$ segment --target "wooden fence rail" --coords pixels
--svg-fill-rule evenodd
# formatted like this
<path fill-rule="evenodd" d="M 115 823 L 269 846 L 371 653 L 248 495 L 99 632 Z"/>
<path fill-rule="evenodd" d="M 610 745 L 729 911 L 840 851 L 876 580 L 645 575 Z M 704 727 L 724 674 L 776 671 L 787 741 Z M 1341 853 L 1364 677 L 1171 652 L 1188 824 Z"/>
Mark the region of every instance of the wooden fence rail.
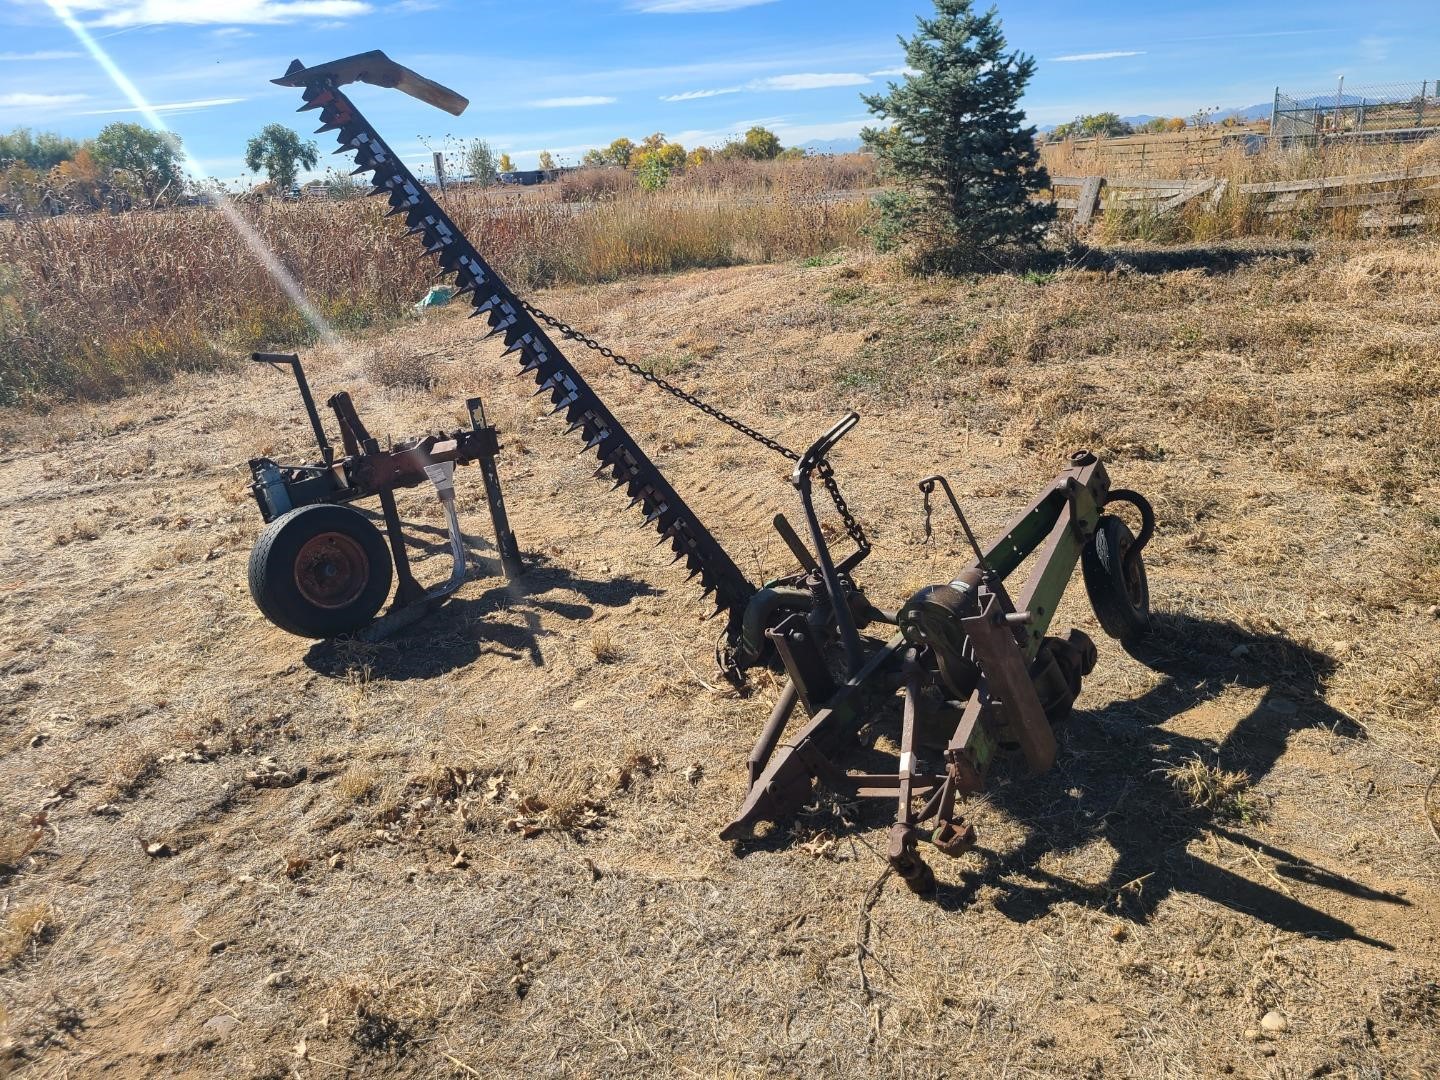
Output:
<path fill-rule="evenodd" d="M 1440 183 L 1419 186 L 1419 182 L 1440 177 L 1440 166 L 1424 167 L 1367 174 L 1234 185 L 1235 197 L 1246 200 L 1253 210 L 1267 216 L 1311 207 L 1323 209 L 1370 207 L 1359 216 L 1360 227 L 1379 229 L 1418 225 L 1428 220 L 1425 214 L 1401 213 L 1412 204 L 1440 199 Z M 1217 208 L 1230 189 L 1229 179 L 1214 177 L 1170 180 L 1091 176 L 1051 176 L 1053 202 L 1058 208 L 1075 211 L 1074 224 L 1082 228 L 1092 225 L 1097 215 L 1107 211 L 1147 207 L 1157 214 L 1170 214 L 1198 199 L 1205 198 L 1211 210 Z M 1400 188 L 1339 194 L 1329 192 L 1399 184 Z M 1075 196 L 1060 196 L 1060 189 L 1076 189 Z M 1320 193 L 1319 197 L 1301 201 L 1308 193 Z"/>

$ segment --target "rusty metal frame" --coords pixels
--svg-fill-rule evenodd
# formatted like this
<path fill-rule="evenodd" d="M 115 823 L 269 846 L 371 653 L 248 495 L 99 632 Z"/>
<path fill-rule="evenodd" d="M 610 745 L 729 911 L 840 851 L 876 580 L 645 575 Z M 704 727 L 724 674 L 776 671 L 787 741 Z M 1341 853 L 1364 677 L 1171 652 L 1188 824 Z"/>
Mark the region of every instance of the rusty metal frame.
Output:
<path fill-rule="evenodd" d="M 348 392 L 335 392 L 326 403 L 335 415 L 343 453 L 338 457 L 324 430 L 301 362 L 295 354 L 254 353 L 253 361 L 291 367 L 321 455 L 317 462 L 285 465 L 266 457 L 250 459 L 251 490 L 266 524 L 299 507 L 320 503 L 347 504 L 374 497 L 378 501 L 397 578 L 396 592 L 389 612 L 367 636 L 381 636 L 418 617 L 422 605 L 451 594 L 465 581 L 465 548 L 455 508 L 453 473 L 456 466 L 478 464 L 494 529 L 499 562 L 508 581 L 524 574 L 524 565 L 506 512 L 496 462 L 501 447 L 496 427 L 487 423 L 480 398 L 467 399 L 470 427 L 429 434 L 382 447 L 362 421 Z M 445 511 L 452 565 L 447 581 L 427 588 L 414 577 L 395 491 L 432 483 Z"/>
<path fill-rule="evenodd" d="M 1061 597 L 1112 493 L 1105 469 L 1094 455 L 1084 451 L 981 551 L 946 483 L 960 525 L 972 542 L 976 557 L 947 585 L 924 589 L 892 619 L 902 630 L 884 643 L 870 642 L 867 654 L 842 683 L 833 679 L 813 620 L 795 614 L 768 631 L 789 678 L 749 761 L 750 786 L 742 806 L 720 837 L 742 841 L 763 821 L 779 821 L 812 801 L 818 786 L 844 799 L 892 799 L 898 803 L 887 854 L 892 866 L 918 892 L 933 885 L 933 873 L 918 853 L 922 842 L 951 857 L 974 845 L 975 831 L 955 811 L 956 801 L 983 790 L 986 774 L 1001 745 L 1016 745 L 1032 772 L 1043 772 L 1054 764 L 1056 744 L 1048 712 L 1067 710 L 1082 677 L 1094 666 L 1094 647 L 1076 630 L 1058 638 L 1046 635 Z M 871 716 L 871 698 L 894 687 L 904 692 L 897 762 L 893 773 L 846 772 L 835 760 Z M 940 768 L 922 768 L 918 732 L 923 718 L 951 725 Z M 952 605 L 954 617 L 942 620 L 948 640 L 926 632 L 916 612 L 938 603 Z M 1013 603 L 1004 584 L 1032 554 L 1037 560 Z M 1115 494 L 1141 508 L 1145 541 L 1154 527 L 1148 505 L 1128 491 Z M 810 721 L 787 738 L 785 731 L 797 706 L 805 709 Z M 823 568 L 827 555 L 818 529 L 811 532 Z M 926 687 L 937 687 L 945 703 L 937 713 Z M 929 477 L 921 485 L 927 496 L 941 478 Z"/>

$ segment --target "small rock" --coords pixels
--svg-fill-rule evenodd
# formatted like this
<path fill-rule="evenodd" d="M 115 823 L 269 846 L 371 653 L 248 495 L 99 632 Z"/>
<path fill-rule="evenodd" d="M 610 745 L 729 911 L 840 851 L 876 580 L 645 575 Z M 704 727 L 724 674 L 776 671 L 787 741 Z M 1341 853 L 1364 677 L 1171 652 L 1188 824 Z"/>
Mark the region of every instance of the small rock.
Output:
<path fill-rule="evenodd" d="M 699 763 L 694 763 L 687 767 L 684 772 L 684 778 L 688 783 L 697 784 L 703 775 L 703 766 Z"/>
<path fill-rule="evenodd" d="M 50 738 L 47 732 L 40 731 L 35 733 L 29 741 L 30 748 L 37 748 Z"/>
<path fill-rule="evenodd" d="M 1288 1021 L 1284 1014 L 1276 1010 L 1269 1010 L 1260 1021 L 1260 1026 L 1266 1032 L 1272 1034 L 1279 1034 L 1288 1030 Z"/>
<path fill-rule="evenodd" d="M 1240 659 L 1248 656 L 1251 651 L 1251 647 L 1247 644 L 1239 644 L 1232 649 L 1230 654 L 1232 658 Z"/>
<path fill-rule="evenodd" d="M 1277 695 L 1270 695 L 1266 701 L 1266 707 L 1272 711 L 1284 715 L 1294 715 L 1298 710 L 1297 704 L 1289 698 Z"/>
<path fill-rule="evenodd" d="M 238 1024 L 235 1017 L 226 1013 L 221 1013 L 204 1022 L 203 1029 L 209 1035 L 222 1038 L 231 1033 Z"/>
<path fill-rule="evenodd" d="M 1331 646 L 1331 651 L 1335 656 L 1340 657 L 1348 655 L 1351 651 L 1353 647 L 1351 643 L 1347 641 L 1342 640 L 1334 642 Z"/>
<path fill-rule="evenodd" d="M 1268 1044 L 1260 1047 L 1259 1051 L 1262 1056 L 1268 1057 L 1272 1057 L 1276 1055 L 1277 1051 L 1276 1046 Z"/>
<path fill-rule="evenodd" d="M 1245 1040 L 1251 1042 L 1257 1042 L 1263 1037 L 1260 1029 L 1251 1027 L 1245 1030 L 1244 1035 Z"/>
<path fill-rule="evenodd" d="M 287 971 L 277 971 L 266 977 L 263 984 L 268 988 L 279 988 L 287 986 L 293 981 L 291 972 Z"/>
<path fill-rule="evenodd" d="M 1440 618 L 1440 604 L 1432 605 L 1427 608 L 1427 614 L 1433 618 Z"/>
<path fill-rule="evenodd" d="M 212 955 L 217 955 L 224 952 L 229 946 L 230 942 L 223 939 L 218 939 L 210 944 L 208 952 Z"/>
<path fill-rule="evenodd" d="M 93 808 L 91 813 L 98 816 L 118 816 L 121 812 L 120 808 L 115 804 L 111 803 L 102 803 Z"/>
<path fill-rule="evenodd" d="M 152 858 L 160 858 L 172 856 L 175 852 L 168 843 L 162 842 L 142 842 L 141 847 L 144 854 Z"/>

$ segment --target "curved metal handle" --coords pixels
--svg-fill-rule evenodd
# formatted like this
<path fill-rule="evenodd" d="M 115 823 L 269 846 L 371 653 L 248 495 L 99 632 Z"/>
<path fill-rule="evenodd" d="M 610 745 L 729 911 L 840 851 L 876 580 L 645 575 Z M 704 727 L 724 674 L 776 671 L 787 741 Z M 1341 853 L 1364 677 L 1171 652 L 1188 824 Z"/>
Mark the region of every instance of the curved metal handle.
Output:
<path fill-rule="evenodd" d="M 805 477 L 817 468 L 843 436 L 857 425 L 860 418 L 858 413 L 851 411 L 806 450 L 797 463 L 792 474 L 792 483 L 799 487 Z"/>

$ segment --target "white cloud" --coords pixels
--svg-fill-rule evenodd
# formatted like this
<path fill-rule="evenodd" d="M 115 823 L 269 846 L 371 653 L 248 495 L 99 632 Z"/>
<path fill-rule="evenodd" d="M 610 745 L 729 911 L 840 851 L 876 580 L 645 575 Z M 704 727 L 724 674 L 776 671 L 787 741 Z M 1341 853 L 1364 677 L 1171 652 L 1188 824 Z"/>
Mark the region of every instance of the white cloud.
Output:
<path fill-rule="evenodd" d="M 691 91 L 661 96 L 660 100 L 670 102 L 686 101 L 713 97 L 741 92 L 745 88 L 738 86 Z"/>
<path fill-rule="evenodd" d="M 671 14 L 724 12 L 771 3 L 776 0 L 636 0 L 630 5 L 633 9 L 647 13 Z"/>
<path fill-rule="evenodd" d="M 690 91 L 661 96 L 660 100 L 670 102 L 686 101 L 742 92 L 793 91 L 864 85 L 870 84 L 870 76 L 854 73 L 796 73 L 755 79 L 742 85 Z"/>
<path fill-rule="evenodd" d="M 861 85 L 869 84 L 870 80 L 867 76 L 856 73 L 802 73 L 776 76 L 756 80 L 750 84 L 750 88 L 756 90 L 775 90 L 786 91 L 815 89 Z"/>
<path fill-rule="evenodd" d="M 558 108 L 600 106 L 616 103 L 617 98 L 609 96 L 572 96 L 570 97 L 556 97 L 537 100 L 530 103 L 533 108 Z"/>
<path fill-rule="evenodd" d="M 85 17 L 91 25 L 107 27 L 177 24 L 207 25 L 278 24 L 313 18 L 342 19 L 366 14 L 374 9 L 366 0 L 71 0 L 70 9 Z"/>
<path fill-rule="evenodd" d="M 1143 55 L 1144 51 L 1132 50 L 1118 50 L 1089 53 L 1071 54 L 1052 58 L 1052 62 L 1082 62 L 1097 61 Z"/>
<path fill-rule="evenodd" d="M 870 76 L 876 78 L 908 76 L 914 76 L 920 74 L 917 70 L 905 65 L 906 66 L 892 67 L 870 72 Z"/>
<path fill-rule="evenodd" d="M 80 58 L 83 54 L 77 51 L 49 50 L 48 51 L 22 52 L 0 52 L 0 60 L 5 62 L 48 61 L 64 60 Z"/>
<path fill-rule="evenodd" d="M 23 92 L 0 94 L 0 108 L 21 108 L 44 109 L 62 106 L 85 100 L 86 94 L 50 94 Z"/>
<path fill-rule="evenodd" d="M 154 104 L 149 107 L 158 113 L 168 113 L 191 112 L 213 107 L 228 105 L 243 102 L 246 98 L 216 98 L 181 102 Z M 131 106 L 84 111 L 79 115 L 108 115 L 137 112 L 142 111 L 137 107 Z"/>

